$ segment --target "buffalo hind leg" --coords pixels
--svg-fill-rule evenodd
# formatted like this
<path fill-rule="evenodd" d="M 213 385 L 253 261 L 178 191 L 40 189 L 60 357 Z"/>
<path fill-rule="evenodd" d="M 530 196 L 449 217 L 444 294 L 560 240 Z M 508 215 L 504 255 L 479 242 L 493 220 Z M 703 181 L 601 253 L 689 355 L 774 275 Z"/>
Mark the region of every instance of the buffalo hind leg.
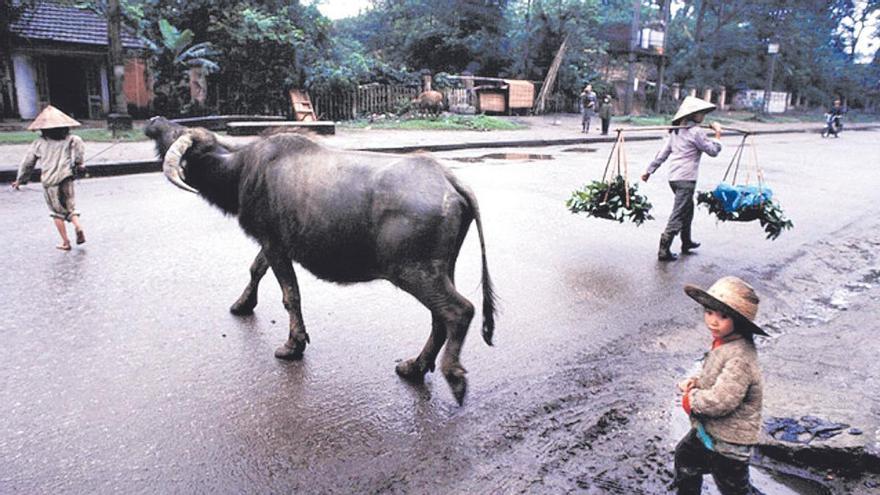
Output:
<path fill-rule="evenodd" d="M 425 375 L 429 371 L 434 371 L 436 358 L 439 352 L 446 340 L 446 323 L 441 319 L 432 315 L 432 329 L 431 334 L 422 351 L 417 357 L 402 362 L 396 366 L 395 370 L 398 375 L 412 382 L 421 383 Z"/>
<path fill-rule="evenodd" d="M 474 306 L 456 290 L 448 274 L 448 270 L 438 263 L 420 265 L 409 269 L 403 270 L 396 281 L 397 285 L 414 296 L 431 311 L 433 324 L 431 336 L 419 356 L 398 365 L 397 370 L 398 374 L 411 380 L 433 368 L 437 355 L 446 340 L 446 346 L 441 363 L 441 370 L 459 404 L 462 404 L 467 390 L 466 371 L 460 363 L 460 352 L 471 321 L 474 315 Z"/>
<path fill-rule="evenodd" d="M 265 258 L 275 274 L 282 291 L 283 304 L 289 315 L 289 339 L 275 351 L 275 357 L 280 359 L 293 360 L 302 358 L 306 346 L 309 341 L 309 337 L 305 330 L 301 309 L 301 301 L 297 280 L 291 259 L 284 254 L 271 249 L 264 249 Z"/>
<path fill-rule="evenodd" d="M 257 297 L 259 284 L 269 267 L 269 264 L 262 249 L 254 260 L 250 268 L 250 281 L 236 302 L 230 308 L 230 312 L 236 315 L 243 315 L 252 314 L 257 304 Z"/>

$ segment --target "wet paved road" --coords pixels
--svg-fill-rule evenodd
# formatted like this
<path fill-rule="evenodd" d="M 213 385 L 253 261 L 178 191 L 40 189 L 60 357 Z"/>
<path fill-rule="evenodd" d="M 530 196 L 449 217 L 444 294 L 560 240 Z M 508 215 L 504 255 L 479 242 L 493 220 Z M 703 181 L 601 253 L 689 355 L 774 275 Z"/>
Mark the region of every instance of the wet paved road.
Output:
<path fill-rule="evenodd" d="M 578 395 L 569 420 L 595 416 L 618 422 L 620 397 L 601 378 L 604 360 L 629 359 L 614 343 L 627 336 L 636 339 L 657 324 L 692 325 L 697 311 L 679 292 L 684 282 L 708 284 L 724 272 L 736 273 L 785 263 L 807 243 L 823 239 L 872 213 L 880 180 L 878 132 L 854 132 L 829 142 L 808 134 L 760 137 L 757 150 L 766 178 L 797 227 L 774 242 L 765 241 L 757 224 L 717 225 L 702 210 L 697 213 L 694 235 L 705 244 L 700 254 L 668 266 L 655 263 L 656 242 L 672 203 L 662 172 L 644 187 L 658 219 L 640 228 L 570 215 L 562 203 L 574 188 L 601 175 L 610 145 L 596 145 L 597 153 L 564 152 L 572 146 L 531 150 L 553 160 L 490 160 L 474 163 L 448 161 L 478 195 L 486 228 L 489 266 L 501 299 L 495 348 L 484 346 L 475 323 L 462 355 L 471 386 L 464 408 L 457 407 L 440 375 L 430 375 L 422 388 L 401 382 L 393 372 L 394 361 L 415 356 L 428 336 L 430 316 L 411 297 L 383 282 L 343 287 L 318 281 L 299 268 L 304 317 L 313 341 L 301 363 L 275 361 L 271 352 L 286 337 L 286 318 L 273 277 L 265 278 L 255 316 L 238 319 L 227 312 L 248 279 L 247 268 L 257 250 L 235 223 L 194 196 L 176 190 L 157 174 L 80 181 L 77 193 L 89 242 L 67 254 L 52 249 L 56 240 L 37 184 L 22 192 L 0 191 L 0 223 L 5 257 L 0 316 L 0 405 L 0 492 L 412 492 L 567 491 L 582 488 L 553 449 L 551 419 L 538 419 L 540 409 L 572 397 L 555 378 L 590 361 L 598 386 L 588 396 Z M 457 265 L 457 284 L 464 295 L 479 304 L 479 252 L 473 228 Z M 730 138 L 720 159 L 705 159 L 700 186 L 709 187 L 722 176 L 736 141 Z M 627 145 L 633 178 L 638 174 L 660 145 L 653 142 Z M 484 156 L 483 149 L 440 154 L 444 158 Z M 626 383 L 638 383 L 638 376 L 624 376 Z"/>

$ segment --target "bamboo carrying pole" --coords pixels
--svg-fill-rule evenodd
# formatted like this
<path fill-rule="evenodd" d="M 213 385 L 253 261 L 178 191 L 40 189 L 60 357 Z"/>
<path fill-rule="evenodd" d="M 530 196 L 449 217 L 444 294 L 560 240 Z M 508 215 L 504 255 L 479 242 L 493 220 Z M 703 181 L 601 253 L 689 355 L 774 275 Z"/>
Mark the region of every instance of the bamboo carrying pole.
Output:
<path fill-rule="evenodd" d="M 672 130 L 689 128 L 689 126 L 673 126 L 651 126 L 627 128 L 618 128 L 614 130 L 618 132 L 643 131 Z M 725 130 L 729 130 L 740 133 L 745 135 L 749 135 L 753 133 L 752 131 L 728 126 L 722 127 L 722 132 Z M 701 125 L 700 128 L 712 129 L 709 125 Z"/>

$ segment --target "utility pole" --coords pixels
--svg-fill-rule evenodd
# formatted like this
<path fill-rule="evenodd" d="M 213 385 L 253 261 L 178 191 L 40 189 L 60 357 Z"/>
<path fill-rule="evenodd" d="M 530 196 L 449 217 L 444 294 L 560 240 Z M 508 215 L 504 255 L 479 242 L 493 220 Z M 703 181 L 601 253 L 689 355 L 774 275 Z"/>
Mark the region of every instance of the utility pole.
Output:
<path fill-rule="evenodd" d="M 119 0 L 109 0 L 107 13 L 108 19 L 108 38 L 110 51 L 109 56 L 111 71 L 112 85 L 114 90 L 113 101 L 111 106 L 112 110 L 107 119 L 108 127 L 112 130 L 114 135 L 121 130 L 128 130 L 132 128 L 132 118 L 127 113 L 127 106 L 124 93 L 124 64 L 122 52 L 121 27 L 121 16 Z"/>
<path fill-rule="evenodd" d="M 526 5 L 525 24 L 525 39 L 524 60 L 523 79 L 530 79 L 529 65 L 530 31 L 531 27 L 530 23 L 531 19 L 531 0 L 528 0 Z"/>
<path fill-rule="evenodd" d="M 627 85 L 625 94 L 624 111 L 624 115 L 631 115 L 633 104 L 635 72 L 635 52 L 638 42 L 641 4 L 641 0 L 633 0 L 633 13 L 630 37 L 630 47 L 628 57 L 628 68 Z"/>
<path fill-rule="evenodd" d="M 657 96 L 655 104 L 655 112 L 660 113 L 664 90 L 664 84 L 666 52 L 670 7 L 670 0 L 662 0 L 661 11 L 661 20 L 663 28 L 663 43 L 662 41 L 659 63 L 659 71 L 657 91 Z"/>
<path fill-rule="evenodd" d="M 764 113 L 770 113 L 770 100 L 772 96 L 772 88 L 776 61 L 779 50 L 779 43 L 770 43 L 768 46 L 768 53 L 770 56 L 770 66 L 764 92 L 763 105 L 762 105 Z"/>

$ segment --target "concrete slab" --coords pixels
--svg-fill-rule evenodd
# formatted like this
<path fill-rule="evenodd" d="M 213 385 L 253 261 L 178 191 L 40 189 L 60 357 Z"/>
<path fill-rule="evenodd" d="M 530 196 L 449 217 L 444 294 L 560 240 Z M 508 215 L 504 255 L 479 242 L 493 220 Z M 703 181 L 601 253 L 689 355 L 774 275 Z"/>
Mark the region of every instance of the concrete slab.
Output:
<path fill-rule="evenodd" d="M 248 136 L 257 135 L 266 130 L 295 129 L 305 129 L 323 135 L 335 135 L 335 123 L 331 121 L 291 121 L 269 122 L 249 122 L 237 121 L 235 122 L 229 122 L 226 127 L 229 134 L 235 136 Z"/>

